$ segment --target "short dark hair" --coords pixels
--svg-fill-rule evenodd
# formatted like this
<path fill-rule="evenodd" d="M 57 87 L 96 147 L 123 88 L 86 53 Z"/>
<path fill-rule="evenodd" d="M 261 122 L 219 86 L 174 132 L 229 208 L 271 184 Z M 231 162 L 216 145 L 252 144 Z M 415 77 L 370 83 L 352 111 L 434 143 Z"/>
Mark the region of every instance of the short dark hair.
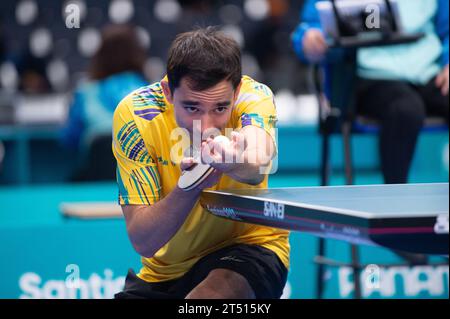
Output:
<path fill-rule="evenodd" d="M 170 89 L 173 95 L 174 90 L 179 86 L 181 81 L 184 77 L 188 78 L 192 89 L 199 91 L 205 90 L 210 88 L 224 80 L 230 81 L 235 90 L 238 86 L 242 77 L 241 54 L 239 46 L 236 41 L 217 30 L 217 27 L 207 27 L 184 33 L 178 35 L 172 44 L 169 50 L 169 56 L 167 66 L 167 73 Z"/>

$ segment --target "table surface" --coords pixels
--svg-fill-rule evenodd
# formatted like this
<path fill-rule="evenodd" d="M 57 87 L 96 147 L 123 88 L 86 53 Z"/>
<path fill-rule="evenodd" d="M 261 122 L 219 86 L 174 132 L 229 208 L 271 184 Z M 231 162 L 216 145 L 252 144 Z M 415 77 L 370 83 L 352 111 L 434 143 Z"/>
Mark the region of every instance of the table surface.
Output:
<path fill-rule="evenodd" d="M 380 217 L 386 218 L 417 217 L 434 216 L 438 214 L 449 214 L 449 183 L 432 183 L 430 184 L 409 184 L 387 185 L 341 186 L 319 187 L 283 188 L 261 189 L 247 189 L 224 191 L 206 191 L 206 193 L 220 194 L 225 198 L 229 196 L 249 199 L 257 201 L 267 201 L 297 207 L 303 207 L 370 219 Z"/>
<path fill-rule="evenodd" d="M 392 249 L 420 253 L 448 255 L 449 183 L 432 183 L 426 184 L 377 185 L 316 187 L 204 191 L 200 202 L 208 211 L 217 216 L 244 222 L 310 233 L 322 237 L 344 240 L 356 244 L 380 245 Z"/>

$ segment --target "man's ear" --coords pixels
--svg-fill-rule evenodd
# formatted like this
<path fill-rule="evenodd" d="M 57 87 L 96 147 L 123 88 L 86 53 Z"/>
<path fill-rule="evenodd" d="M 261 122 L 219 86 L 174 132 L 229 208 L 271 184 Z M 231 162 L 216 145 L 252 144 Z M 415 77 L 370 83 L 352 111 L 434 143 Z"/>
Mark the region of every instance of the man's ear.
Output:
<path fill-rule="evenodd" d="M 163 92 L 166 98 L 169 103 L 173 104 L 173 96 L 171 91 L 169 85 L 168 81 L 164 80 L 160 82 L 163 90 Z"/>

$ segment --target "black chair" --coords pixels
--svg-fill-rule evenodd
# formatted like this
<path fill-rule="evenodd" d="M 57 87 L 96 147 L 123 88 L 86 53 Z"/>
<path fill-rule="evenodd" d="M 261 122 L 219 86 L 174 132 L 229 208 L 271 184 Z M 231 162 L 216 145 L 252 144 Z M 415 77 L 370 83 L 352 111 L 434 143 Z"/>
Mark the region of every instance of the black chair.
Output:
<path fill-rule="evenodd" d="M 379 129 L 376 120 L 358 115 L 356 111 L 356 96 L 355 92 L 356 76 L 356 50 L 348 50 L 343 56 L 341 61 L 328 66 L 328 72 L 330 87 L 329 97 L 325 97 L 323 69 L 318 66 L 314 66 L 313 75 L 315 91 L 319 103 L 319 129 L 322 139 L 321 178 L 321 185 L 326 187 L 329 183 L 330 171 L 330 145 L 329 141 L 332 134 L 340 134 L 343 140 L 346 184 L 353 185 L 353 169 L 351 139 L 353 134 L 370 134 L 377 133 Z M 318 254 L 314 260 L 318 265 L 317 281 L 316 279 L 317 298 L 322 298 L 324 289 L 323 284 L 324 271 L 326 266 L 336 267 L 345 266 L 352 267 L 355 279 L 359 277 L 360 271 L 367 266 L 360 263 L 358 246 L 351 244 L 351 263 L 345 263 L 328 259 L 325 255 L 326 245 L 326 240 L 320 237 L 319 241 Z M 394 251 L 407 262 L 394 264 L 379 264 L 386 267 L 402 265 L 429 265 L 427 256 Z M 422 132 L 428 132 L 448 130 L 445 120 L 436 118 L 427 118 Z M 359 279 L 355 281 L 355 298 L 361 298 L 361 289 Z M 433 265 L 448 265 L 448 258 L 445 262 L 433 263 Z"/>

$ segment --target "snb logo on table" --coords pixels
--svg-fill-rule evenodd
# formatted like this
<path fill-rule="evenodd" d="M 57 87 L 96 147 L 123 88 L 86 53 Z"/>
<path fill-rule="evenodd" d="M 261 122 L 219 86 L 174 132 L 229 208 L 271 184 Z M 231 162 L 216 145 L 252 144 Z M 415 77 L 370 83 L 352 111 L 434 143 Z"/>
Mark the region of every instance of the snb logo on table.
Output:
<path fill-rule="evenodd" d="M 275 203 L 269 202 L 264 202 L 264 216 L 277 219 L 283 220 L 285 215 L 284 212 L 284 204 Z"/>

